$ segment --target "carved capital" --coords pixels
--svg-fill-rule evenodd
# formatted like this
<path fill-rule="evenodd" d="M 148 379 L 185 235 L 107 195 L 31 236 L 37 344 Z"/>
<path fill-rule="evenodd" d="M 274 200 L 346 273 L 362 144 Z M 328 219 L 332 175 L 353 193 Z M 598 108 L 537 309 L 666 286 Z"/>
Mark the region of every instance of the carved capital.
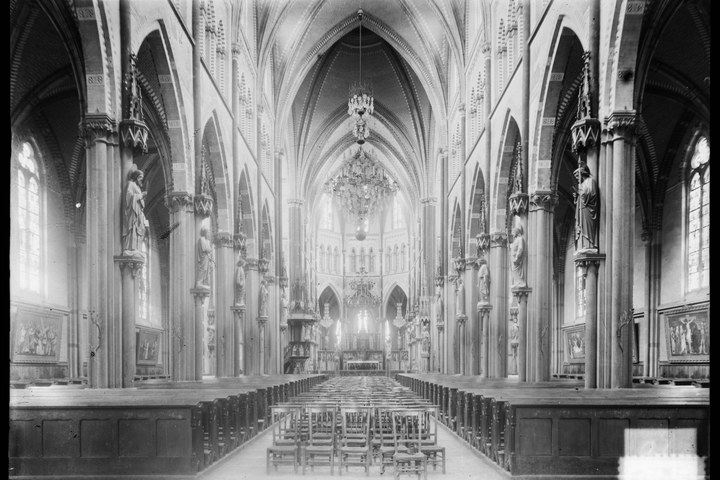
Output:
<path fill-rule="evenodd" d="M 558 196 L 554 192 L 548 191 L 543 191 L 537 190 L 530 195 L 531 210 L 535 211 L 538 210 L 544 210 L 548 212 L 553 212 L 558 203 Z"/>
<path fill-rule="evenodd" d="M 217 247 L 232 248 L 234 247 L 234 242 L 232 233 L 221 231 L 215 234 L 214 238 L 214 242 Z"/>
<path fill-rule="evenodd" d="M 204 194 L 197 194 L 194 199 L 195 209 L 196 215 L 203 217 L 207 217 L 211 215 L 213 211 L 213 205 L 214 207 L 213 199 L 210 195 Z"/>
<path fill-rule="evenodd" d="M 424 206 L 435 206 L 437 203 L 437 198 L 435 197 L 426 197 L 422 199 L 421 200 L 421 204 Z"/>
<path fill-rule="evenodd" d="M 80 123 L 79 128 L 85 139 L 87 148 L 93 145 L 99 140 L 109 142 L 113 141 L 113 138 L 116 133 L 116 121 L 105 114 L 88 114 L 82 122 Z"/>
<path fill-rule="evenodd" d="M 125 254 L 118 256 L 114 257 L 115 262 L 118 264 L 123 272 L 129 272 L 133 278 L 136 278 L 137 274 L 141 271 L 143 266 L 145 263 L 145 259 L 141 252 L 136 252 L 132 254 Z"/>
<path fill-rule="evenodd" d="M 634 128 L 635 130 L 637 116 L 635 110 L 628 110 L 626 111 L 615 111 L 608 116 L 606 120 L 609 134 L 613 136 L 614 139 L 631 137 L 634 133 Z"/>
<path fill-rule="evenodd" d="M 532 290 L 531 288 L 525 287 L 512 287 L 511 290 L 513 295 L 518 301 L 518 302 L 522 300 L 527 300 L 528 297 Z"/>
<path fill-rule="evenodd" d="M 586 273 L 588 267 L 593 266 L 597 268 L 600 264 L 605 258 L 605 254 L 594 253 L 588 252 L 581 252 L 575 255 L 575 262 L 576 266 L 582 268 L 584 273 Z"/>
<path fill-rule="evenodd" d="M 489 56 L 491 53 L 491 49 L 492 45 L 491 42 L 486 42 L 481 45 L 481 53 L 485 56 Z"/>
<path fill-rule="evenodd" d="M 171 213 L 186 212 L 194 212 L 194 207 L 193 196 L 186 192 L 172 192 L 167 195 L 165 202 L 166 207 L 170 210 Z"/>
<path fill-rule="evenodd" d="M 269 263 L 269 259 L 263 257 L 263 258 L 258 259 L 257 264 L 258 271 L 263 274 L 266 274 L 268 271 Z"/>
<path fill-rule="evenodd" d="M 190 291 L 198 302 L 203 302 L 205 298 L 209 297 L 211 291 L 210 287 L 206 286 L 200 286 L 202 287 L 191 288 Z"/>
<path fill-rule="evenodd" d="M 463 314 L 460 314 L 456 316 L 456 319 L 458 326 L 464 326 L 466 322 L 467 318 L 467 316 Z"/>
<path fill-rule="evenodd" d="M 231 46 L 231 51 L 232 59 L 235 60 L 238 58 L 241 53 L 241 48 L 239 43 L 235 42 L 233 42 Z"/>
<path fill-rule="evenodd" d="M 495 247 L 499 247 L 506 248 L 508 241 L 508 236 L 506 232 L 495 232 L 490 234 L 490 244 L 491 248 Z"/>

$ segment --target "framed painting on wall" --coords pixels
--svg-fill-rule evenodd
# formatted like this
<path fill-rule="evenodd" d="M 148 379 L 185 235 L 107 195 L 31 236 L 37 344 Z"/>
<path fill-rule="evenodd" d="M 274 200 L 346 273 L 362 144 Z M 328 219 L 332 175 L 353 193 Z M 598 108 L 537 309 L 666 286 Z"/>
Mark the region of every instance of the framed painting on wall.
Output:
<path fill-rule="evenodd" d="M 693 310 L 687 309 L 671 310 L 664 313 L 665 336 L 669 360 L 676 362 L 704 362 L 709 361 L 710 344 L 709 339 L 709 320 L 707 307 L 701 309 Z"/>
<path fill-rule="evenodd" d="M 572 326 L 564 328 L 565 344 L 565 358 L 568 363 L 584 363 L 585 359 L 585 324 Z"/>
<path fill-rule="evenodd" d="M 160 331 L 140 327 L 137 336 L 137 341 L 136 345 L 137 353 L 137 365 L 156 365 L 158 361 L 160 346 Z"/>
<path fill-rule="evenodd" d="M 12 361 L 16 363 L 58 363 L 62 337 L 62 316 L 52 314 L 48 312 L 38 312 L 21 308 L 17 310 L 13 328 L 13 336 Z"/>

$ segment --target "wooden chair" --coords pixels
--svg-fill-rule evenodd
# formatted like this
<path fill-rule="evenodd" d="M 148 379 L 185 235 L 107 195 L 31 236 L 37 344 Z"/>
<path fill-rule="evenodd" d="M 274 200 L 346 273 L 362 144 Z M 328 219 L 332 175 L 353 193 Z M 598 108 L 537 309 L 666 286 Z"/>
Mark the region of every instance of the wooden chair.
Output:
<path fill-rule="evenodd" d="M 300 460 L 299 449 L 299 426 L 302 413 L 302 406 L 271 406 L 272 436 L 272 445 L 267 448 L 267 462 L 266 469 L 269 474 L 272 464 L 277 472 L 277 466 L 282 464 L 289 465 L 293 465 L 294 472 L 297 472 Z"/>
<path fill-rule="evenodd" d="M 342 407 L 340 411 L 341 421 L 341 434 L 339 440 L 338 456 L 339 458 L 339 471 L 341 476 L 344 466 L 347 472 L 349 466 L 360 466 L 364 467 L 366 475 L 369 475 L 371 451 L 370 432 L 370 412 L 369 407 L 355 406 L 357 407 Z"/>
<path fill-rule="evenodd" d="M 373 410 L 372 427 L 371 456 L 379 460 L 382 475 L 385 471 L 385 467 L 393 465 L 393 456 L 398 450 L 403 451 L 407 451 L 406 445 L 398 445 L 392 425 L 392 412 L 393 408 L 383 407 L 378 407 Z"/>
<path fill-rule="evenodd" d="M 305 474 L 306 467 L 310 466 L 313 472 L 315 466 L 330 466 L 330 470 L 331 476 L 334 472 L 336 426 L 336 406 L 320 406 L 308 405 L 305 410 L 307 420 L 308 436 L 306 444 L 301 448 L 302 466 L 302 473 Z"/>
<path fill-rule="evenodd" d="M 393 455 L 394 477 L 397 480 L 401 474 L 408 474 L 423 475 L 423 479 L 427 480 L 427 456 L 421 451 L 422 447 L 422 432 L 427 430 L 426 424 L 426 418 L 422 409 L 414 409 L 410 410 L 395 410 L 391 411 L 393 432 L 396 440 L 396 450 Z M 404 451 L 398 447 L 402 445 L 406 447 Z"/>
<path fill-rule="evenodd" d="M 426 455 L 428 463 L 433 465 L 433 470 L 436 470 L 437 464 L 441 461 L 443 474 L 446 473 L 446 448 L 437 444 L 437 420 L 432 418 L 437 412 L 437 407 L 425 407 L 422 412 L 424 419 L 424 430 L 421 431 L 421 444 L 420 451 Z"/>

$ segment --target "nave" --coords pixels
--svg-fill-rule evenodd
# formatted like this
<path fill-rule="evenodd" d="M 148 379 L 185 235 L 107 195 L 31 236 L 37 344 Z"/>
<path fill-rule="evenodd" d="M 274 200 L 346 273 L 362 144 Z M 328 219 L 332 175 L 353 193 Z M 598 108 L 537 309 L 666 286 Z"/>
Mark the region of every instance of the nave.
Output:
<path fill-rule="evenodd" d="M 395 473 L 392 465 L 388 465 L 383 473 L 381 459 L 373 457 L 366 474 L 364 467 L 356 465 L 341 469 L 337 458 L 332 475 L 329 466 L 307 467 L 304 476 L 300 465 L 296 472 L 291 464 L 267 467 L 268 449 L 274 444 L 273 425 L 246 445 L 209 468 L 196 478 L 204 480 L 245 480 L 267 477 L 289 479 L 312 478 L 328 478 L 339 475 L 349 480 L 390 477 Z M 395 380 L 385 377 L 348 376 L 344 377 L 334 377 L 279 406 L 326 405 L 335 397 L 339 412 L 352 406 L 366 405 L 376 413 L 390 408 L 407 409 L 430 407 L 437 412 L 437 408 Z M 441 465 L 427 465 L 427 479 L 481 478 L 487 480 L 502 480 L 512 478 L 509 474 L 503 471 L 440 423 L 433 414 L 430 421 L 429 429 L 436 434 L 436 443 L 448 453 L 444 474 Z M 374 429 L 371 428 L 371 449 Z"/>

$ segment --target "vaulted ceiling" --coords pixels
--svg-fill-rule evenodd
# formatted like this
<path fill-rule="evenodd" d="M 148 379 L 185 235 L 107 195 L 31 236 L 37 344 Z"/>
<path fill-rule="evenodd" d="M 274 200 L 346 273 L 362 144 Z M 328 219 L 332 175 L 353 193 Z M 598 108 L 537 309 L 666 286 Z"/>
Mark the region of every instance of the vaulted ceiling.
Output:
<path fill-rule="evenodd" d="M 322 184 L 338 169 L 348 149 L 357 149 L 347 108 L 349 86 L 361 79 L 372 87 L 375 101 L 375 111 L 369 124 L 371 133 L 365 146 L 374 149 L 376 156 L 386 167 L 408 199 L 417 199 L 426 193 L 425 179 L 432 166 L 433 156 L 430 150 L 446 120 L 448 64 L 451 56 L 462 64 L 462 10 L 449 0 L 404 0 L 389 2 L 385 0 L 297 0 L 290 2 L 260 2 L 265 8 L 259 16 L 259 32 L 260 58 L 269 58 L 273 66 L 277 106 L 276 117 L 280 129 L 290 129 L 293 143 L 287 159 L 294 164 L 299 190 L 310 197 L 321 191 Z M 360 7 L 363 12 L 362 23 L 357 13 Z"/>

